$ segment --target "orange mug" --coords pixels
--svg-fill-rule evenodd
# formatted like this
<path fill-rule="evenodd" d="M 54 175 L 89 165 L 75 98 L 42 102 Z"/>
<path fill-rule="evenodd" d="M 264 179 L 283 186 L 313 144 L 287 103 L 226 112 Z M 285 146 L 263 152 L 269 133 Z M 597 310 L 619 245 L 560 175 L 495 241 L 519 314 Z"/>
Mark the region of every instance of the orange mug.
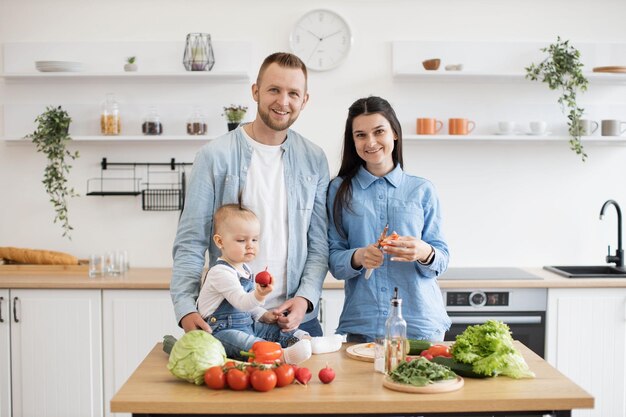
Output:
<path fill-rule="evenodd" d="M 475 122 L 462 118 L 449 118 L 449 135 L 466 135 L 470 133 L 475 127 Z"/>
<path fill-rule="evenodd" d="M 432 118 L 417 118 L 416 128 L 417 134 L 424 135 L 433 135 L 440 131 L 443 126 L 443 122 L 439 120 Z"/>

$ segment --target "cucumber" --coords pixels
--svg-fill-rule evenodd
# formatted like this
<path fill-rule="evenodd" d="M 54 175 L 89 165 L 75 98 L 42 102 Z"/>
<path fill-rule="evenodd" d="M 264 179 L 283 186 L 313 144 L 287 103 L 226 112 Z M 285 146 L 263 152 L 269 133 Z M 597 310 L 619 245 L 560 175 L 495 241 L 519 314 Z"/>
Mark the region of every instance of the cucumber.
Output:
<path fill-rule="evenodd" d="M 486 378 L 491 376 L 485 375 L 479 374 L 473 371 L 472 365 L 459 362 L 452 358 L 450 358 L 439 356 L 440 357 L 435 357 L 430 361 L 447 367 L 457 374 L 464 377 L 473 378 Z"/>
<path fill-rule="evenodd" d="M 429 349 L 432 345 L 432 343 L 426 340 L 410 339 L 406 339 L 406 349 L 407 355 L 418 355 L 424 350 Z"/>
<path fill-rule="evenodd" d="M 174 336 L 170 335 L 165 335 L 163 338 L 163 351 L 167 353 L 169 355 L 171 352 L 174 345 L 177 341 L 177 340 Z"/>

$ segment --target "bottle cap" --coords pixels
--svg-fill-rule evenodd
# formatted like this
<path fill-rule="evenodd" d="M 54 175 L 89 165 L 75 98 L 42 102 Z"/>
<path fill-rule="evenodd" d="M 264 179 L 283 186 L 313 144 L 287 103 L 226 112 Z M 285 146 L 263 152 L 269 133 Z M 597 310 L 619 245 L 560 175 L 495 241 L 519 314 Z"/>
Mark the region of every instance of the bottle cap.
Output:
<path fill-rule="evenodd" d="M 394 287 L 394 292 L 393 297 L 391 301 L 391 305 L 393 306 L 397 306 L 401 305 L 402 301 L 402 299 L 398 298 L 398 287 Z"/>

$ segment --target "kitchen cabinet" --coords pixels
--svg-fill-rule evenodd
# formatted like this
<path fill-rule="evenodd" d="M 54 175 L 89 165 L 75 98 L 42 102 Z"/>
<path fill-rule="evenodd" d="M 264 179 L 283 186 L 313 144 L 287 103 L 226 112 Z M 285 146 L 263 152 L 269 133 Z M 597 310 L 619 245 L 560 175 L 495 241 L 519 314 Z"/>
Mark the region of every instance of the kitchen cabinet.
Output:
<path fill-rule="evenodd" d="M 179 339 L 183 332 L 177 325 L 169 290 L 103 290 L 103 319 L 104 381 L 105 415 L 110 417 L 110 400 L 152 348 L 156 342 L 161 341 L 164 335 L 170 334 Z"/>
<path fill-rule="evenodd" d="M 323 289 L 320 300 L 319 319 L 324 335 L 333 335 L 337 329 L 344 302 L 344 289 Z"/>
<path fill-rule="evenodd" d="M 574 411 L 572 415 L 576 417 L 626 416 L 626 289 L 617 288 L 613 289 L 550 289 L 548 294 L 546 359 L 560 371 L 596 398 L 594 410 Z"/>
<path fill-rule="evenodd" d="M 7 141 L 30 143 L 24 136 L 34 130 L 33 120 L 49 105 L 62 106 L 71 116 L 70 137 L 77 142 L 142 143 L 169 142 L 202 143 L 227 131 L 222 107 L 232 102 L 247 105 L 250 100 L 249 94 L 251 43 L 238 41 L 212 41 L 217 62 L 211 71 L 185 71 L 182 60 L 185 43 L 183 39 L 179 41 L 121 42 L 10 42 L 3 44 L 3 71 L 0 76 L 4 80 L 6 93 L 0 100 L 5 122 L 0 137 Z M 120 106 L 121 135 L 101 136 L 100 127 L 101 104 L 109 93 L 114 94 Z M 69 72 L 37 72 L 34 62 L 46 59 L 57 60 L 60 55 L 64 59 L 82 63 L 83 71 Z M 141 126 L 150 107 L 155 107 L 162 117 L 163 135 L 143 135 Z M 206 135 L 186 135 L 186 121 L 198 107 L 205 116 L 208 127 Z M 138 72 L 124 72 L 122 68 L 126 56 L 137 56 Z M 225 97 L 227 101 L 216 102 L 215 97 Z"/>
<path fill-rule="evenodd" d="M 0 412 L 5 416 L 19 417 L 24 416 L 94 417 L 102 416 L 103 404 L 102 391 L 101 308 L 100 290 L 39 290 L 21 289 L 17 290 L 0 290 L 2 317 L 0 324 L 0 351 L 2 368 L 0 386 Z"/>

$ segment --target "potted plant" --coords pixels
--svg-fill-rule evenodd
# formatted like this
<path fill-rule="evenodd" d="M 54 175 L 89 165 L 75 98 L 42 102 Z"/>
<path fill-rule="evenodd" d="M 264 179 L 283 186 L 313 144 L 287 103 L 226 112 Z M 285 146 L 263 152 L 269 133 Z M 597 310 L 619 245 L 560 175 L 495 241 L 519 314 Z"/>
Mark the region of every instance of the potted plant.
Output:
<path fill-rule="evenodd" d="M 227 107 L 224 107 L 224 112 L 223 114 L 226 118 L 228 122 L 228 130 L 230 131 L 236 128 L 241 122 L 245 116 L 247 110 L 247 106 L 235 105 L 231 105 Z"/>
<path fill-rule="evenodd" d="M 70 232 L 73 228 L 69 225 L 67 204 L 69 198 L 79 195 L 69 186 L 67 177 L 72 166 L 67 163 L 67 159 L 73 160 L 79 157 L 78 151 L 71 152 L 65 148 L 71 139 L 68 133 L 71 119 L 66 111 L 60 107 L 48 106 L 45 112 L 39 115 L 35 120 L 37 124 L 36 130 L 25 138 L 31 139 L 36 146 L 37 151 L 45 154 L 48 160 L 44 173 L 43 183 L 56 212 L 54 223 L 61 222 L 64 237 L 71 239 Z"/>
<path fill-rule="evenodd" d="M 127 62 L 124 66 L 124 70 L 127 72 L 132 72 L 137 71 L 138 67 L 136 63 L 136 57 L 134 56 L 130 56 L 132 57 L 127 57 L 126 62 Z"/>
<path fill-rule="evenodd" d="M 563 113 L 567 113 L 568 123 L 568 131 L 571 137 L 569 141 L 570 147 L 575 153 L 581 156 L 583 162 L 588 158 L 580 141 L 581 133 L 580 120 L 584 112 L 583 108 L 577 107 L 577 93 L 586 91 L 589 82 L 582 73 L 583 65 L 580 61 L 580 53 L 577 49 L 570 45 L 568 40 L 563 41 L 558 36 L 556 42 L 540 50 L 549 54 L 542 62 L 525 67 L 526 77 L 533 81 L 540 80 L 546 83 L 551 90 L 557 90 L 561 92 L 558 102 L 561 106 Z"/>

